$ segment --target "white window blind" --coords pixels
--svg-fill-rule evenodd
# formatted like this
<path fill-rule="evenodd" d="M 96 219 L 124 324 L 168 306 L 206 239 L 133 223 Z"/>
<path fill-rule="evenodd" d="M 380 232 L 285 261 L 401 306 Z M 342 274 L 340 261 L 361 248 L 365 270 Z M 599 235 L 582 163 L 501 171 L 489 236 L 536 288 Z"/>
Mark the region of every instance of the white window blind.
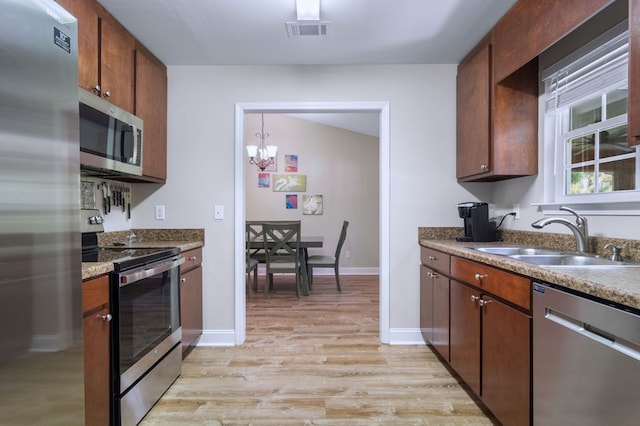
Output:
<path fill-rule="evenodd" d="M 626 80 L 628 73 L 628 30 L 610 39 L 596 49 L 574 61 L 565 65 L 557 64 L 549 69 L 544 71 L 542 76 L 545 83 L 545 112 L 551 112 L 558 108 L 562 108 L 584 97 Z"/>

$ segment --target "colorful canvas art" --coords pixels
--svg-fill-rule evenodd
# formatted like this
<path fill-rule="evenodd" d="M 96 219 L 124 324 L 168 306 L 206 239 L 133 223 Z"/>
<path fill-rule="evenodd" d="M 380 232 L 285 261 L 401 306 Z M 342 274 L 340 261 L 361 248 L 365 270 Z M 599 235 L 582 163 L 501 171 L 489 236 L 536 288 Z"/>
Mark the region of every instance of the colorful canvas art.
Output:
<path fill-rule="evenodd" d="M 289 209 L 297 209 L 298 207 L 298 203 L 297 194 L 287 194 L 286 197 L 286 208 Z"/>
<path fill-rule="evenodd" d="M 282 175 L 278 174 L 273 176 L 272 189 L 275 192 L 306 192 L 306 175 L 294 175 L 296 174 Z"/>
<path fill-rule="evenodd" d="M 294 155 L 290 154 L 292 155 L 285 155 L 285 172 L 297 172 L 298 170 L 298 155 Z"/>
<path fill-rule="evenodd" d="M 269 188 L 270 186 L 270 173 L 259 173 L 258 176 L 258 187 L 261 188 Z"/>
<path fill-rule="evenodd" d="M 311 195 L 303 194 L 302 199 L 302 210 L 303 215 L 323 215 L 323 195 Z"/>

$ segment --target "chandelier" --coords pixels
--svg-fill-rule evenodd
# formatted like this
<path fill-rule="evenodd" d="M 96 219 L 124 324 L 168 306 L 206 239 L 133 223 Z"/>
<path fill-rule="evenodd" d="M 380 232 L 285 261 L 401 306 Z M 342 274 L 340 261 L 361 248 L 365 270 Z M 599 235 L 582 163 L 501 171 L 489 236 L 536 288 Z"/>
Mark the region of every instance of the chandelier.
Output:
<path fill-rule="evenodd" d="M 262 123 L 261 132 L 254 134 L 259 140 L 259 145 L 247 145 L 247 151 L 250 158 L 249 163 L 255 165 L 262 171 L 275 162 L 275 159 L 277 151 L 277 146 L 273 145 L 266 145 L 265 141 L 269 136 L 269 134 L 264 132 L 264 115 L 261 113 L 261 119 Z"/>

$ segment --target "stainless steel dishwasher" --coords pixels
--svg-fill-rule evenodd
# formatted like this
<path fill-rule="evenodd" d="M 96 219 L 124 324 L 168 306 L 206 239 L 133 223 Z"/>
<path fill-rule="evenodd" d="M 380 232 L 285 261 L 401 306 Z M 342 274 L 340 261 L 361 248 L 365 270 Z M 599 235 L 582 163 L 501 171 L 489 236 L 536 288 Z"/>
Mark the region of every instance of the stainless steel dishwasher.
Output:
<path fill-rule="evenodd" d="M 640 417 L 640 315 L 630 309 L 587 298 L 584 294 L 572 293 L 548 284 L 534 283 L 533 298 L 533 424 L 538 425 L 637 425 Z"/>

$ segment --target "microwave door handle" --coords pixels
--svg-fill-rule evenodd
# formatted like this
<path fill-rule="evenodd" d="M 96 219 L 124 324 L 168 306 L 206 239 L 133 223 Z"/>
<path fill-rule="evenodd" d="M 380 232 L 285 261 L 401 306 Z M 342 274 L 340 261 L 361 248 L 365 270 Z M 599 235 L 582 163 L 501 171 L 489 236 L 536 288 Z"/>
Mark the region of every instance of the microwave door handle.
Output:
<path fill-rule="evenodd" d="M 147 269 L 138 269 L 128 272 L 119 275 L 119 286 L 123 287 L 145 278 L 162 273 L 179 266 L 185 262 L 185 258 L 181 256 L 178 258 L 174 258 L 169 261 L 161 263 Z"/>

